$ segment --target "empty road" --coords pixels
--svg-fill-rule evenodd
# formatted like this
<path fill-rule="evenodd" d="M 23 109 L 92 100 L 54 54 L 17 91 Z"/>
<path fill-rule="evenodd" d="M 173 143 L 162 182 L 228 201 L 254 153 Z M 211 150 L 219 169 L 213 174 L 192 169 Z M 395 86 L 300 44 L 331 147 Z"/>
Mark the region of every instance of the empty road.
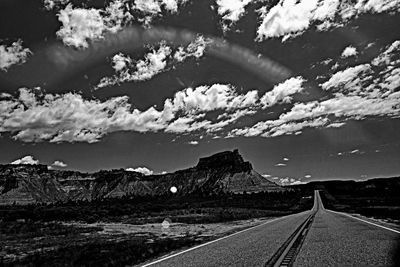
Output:
<path fill-rule="evenodd" d="M 279 218 L 231 235 L 154 261 L 142 266 L 183 266 L 187 267 L 194 266 L 198 267 L 211 266 L 392 266 L 396 265 L 395 256 L 400 239 L 400 233 L 395 230 L 374 225 L 342 213 L 338 213 L 324 209 L 318 190 L 314 193 L 314 205 L 312 210 Z"/>

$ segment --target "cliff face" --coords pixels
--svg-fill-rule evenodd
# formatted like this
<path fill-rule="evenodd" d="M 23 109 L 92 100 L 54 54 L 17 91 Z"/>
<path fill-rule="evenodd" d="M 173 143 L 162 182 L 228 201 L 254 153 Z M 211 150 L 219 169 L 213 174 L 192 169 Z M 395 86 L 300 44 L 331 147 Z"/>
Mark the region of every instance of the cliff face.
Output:
<path fill-rule="evenodd" d="M 50 202 L 74 200 L 88 200 L 140 195 L 159 195 L 168 194 L 171 187 L 175 186 L 178 190 L 178 194 L 204 193 L 229 192 L 235 193 L 269 191 L 279 191 L 284 189 L 255 172 L 249 162 L 245 162 L 237 150 L 218 153 L 209 157 L 201 158 L 195 167 L 166 174 L 145 176 L 140 173 L 122 170 L 100 171 L 92 174 L 69 171 L 48 170 L 46 165 L 0 165 L 0 205 L 17 203 L 22 204 L 41 202 Z"/>

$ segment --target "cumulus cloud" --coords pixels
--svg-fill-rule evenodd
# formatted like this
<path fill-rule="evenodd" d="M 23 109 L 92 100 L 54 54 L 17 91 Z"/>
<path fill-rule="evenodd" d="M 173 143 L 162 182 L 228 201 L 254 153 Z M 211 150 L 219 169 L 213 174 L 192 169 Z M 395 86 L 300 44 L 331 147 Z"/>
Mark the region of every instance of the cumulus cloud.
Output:
<path fill-rule="evenodd" d="M 63 7 L 67 4 L 68 4 L 70 0 L 45 0 L 43 1 L 45 9 L 49 10 L 53 10 L 54 9 Z"/>
<path fill-rule="evenodd" d="M 112 65 L 113 69 L 117 72 L 121 72 L 124 68 L 125 69 L 132 64 L 132 59 L 128 56 L 123 55 L 125 54 L 120 53 L 115 55 L 114 55 L 112 59 Z"/>
<path fill-rule="evenodd" d="M 96 100 L 86 100 L 80 95 L 75 93 L 37 95 L 35 91 L 20 88 L 18 98 L 1 100 L 0 111 L 0 132 L 10 132 L 15 133 L 14 138 L 26 142 L 37 142 L 46 140 L 52 142 L 96 142 L 106 133 L 124 130 L 133 130 L 141 132 L 146 131 L 155 131 L 163 127 L 163 121 L 159 118 L 161 113 L 152 108 L 142 112 L 136 109 L 132 109 L 127 97 L 116 97 L 103 102 Z"/>
<path fill-rule="evenodd" d="M 322 89 L 327 90 L 340 87 L 345 89 L 350 89 L 353 87 L 360 86 L 362 81 L 362 79 L 358 78 L 360 74 L 364 74 L 363 73 L 367 74 L 371 71 L 370 68 L 370 64 L 361 64 L 363 65 L 358 65 L 354 67 L 350 67 L 342 71 L 340 71 L 331 76 L 329 80 L 322 84 L 321 85 Z"/>
<path fill-rule="evenodd" d="M 141 22 L 148 26 L 155 17 L 160 17 L 165 12 L 172 14 L 177 13 L 180 7 L 185 6 L 183 5 L 189 1 L 187 0 L 135 0 L 133 4 L 130 6 L 131 10 L 139 13 L 143 16 L 138 17 L 136 21 Z"/>
<path fill-rule="evenodd" d="M 85 99 L 78 93 L 56 94 L 44 94 L 39 90 L 32 90 L 24 88 L 19 89 L 17 97 L 7 97 L 0 100 L 0 133 L 8 132 L 13 134 L 13 138 L 26 142 L 38 142 L 43 141 L 56 142 L 97 142 L 106 134 L 119 131 L 154 132 L 163 131 L 177 133 L 190 132 L 200 130 L 211 131 L 217 131 L 241 117 L 252 113 L 251 109 L 257 109 L 259 105 L 258 100 L 258 93 L 255 89 L 244 94 L 238 94 L 232 85 L 215 84 L 210 86 L 200 86 L 196 88 L 188 88 L 176 93 L 173 98 L 166 99 L 162 110 L 157 110 L 153 107 L 146 110 L 140 110 L 133 108 L 127 96 L 116 97 L 103 101 L 92 99 Z M 209 112 L 218 110 L 224 112 L 214 120 L 205 119 L 205 115 Z"/>
<path fill-rule="evenodd" d="M 257 39 L 261 41 L 265 39 L 277 37 L 282 37 L 282 41 L 294 36 L 300 35 L 314 24 L 316 29 L 321 31 L 342 26 L 352 19 L 357 17 L 362 14 L 367 13 L 398 12 L 400 9 L 400 0 L 384 0 L 380 1 L 372 0 L 345 1 L 333 0 L 280 0 L 276 5 L 271 8 L 262 7 L 259 11 L 262 22 L 257 31 Z"/>
<path fill-rule="evenodd" d="M 58 18 L 62 25 L 56 34 L 66 45 L 81 48 L 87 48 L 90 40 L 102 39 L 105 32 L 116 32 L 119 30 L 133 18 L 126 8 L 127 7 L 122 0 L 115 0 L 106 7 L 105 10 L 93 8 L 85 9 L 87 8 L 76 8 L 69 4 L 57 14 Z"/>
<path fill-rule="evenodd" d="M 53 162 L 52 165 L 52 166 L 56 167 L 60 167 L 62 168 L 67 167 L 67 164 L 62 161 L 57 160 Z"/>
<path fill-rule="evenodd" d="M 103 101 L 83 98 L 81 94 L 74 93 L 60 94 L 45 94 L 39 89 L 32 90 L 24 88 L 19 89 L 17 96 L 10 96 L 0 99 L 0 133 L 10 132 L 14 139 L 26 142 L 38 142 L 43 141 L 56 142 L 97 142 L 105 135 L 119 131 L 151 132 L 188 133 L 198 131 L 204 131 L 211 134 L 222 130 L 242 117 L 251 115 L 265 108 L 265 101 L 261 101 L 257 90 L 251 90 L 240 95 L 234 86 L 227 84 L 215 84 L 190 88 L 176 92 L 174 96 L 165 100 L 162 108 L 158 110 L 153 107 L 146 110 L 139 110 L 132 107 L 128 97 L 124 96 L 116 97 Z M 299 90 L 284 90 L 275 88 L 273 99 L 268 105 L 279 103 L 278 99 L 285 99 L 289 95 Z M 124 57 L 118 56 L 115 60 L 114 68 L 123 69 L 127 63 Z M 209 116 L 205 115 L 217 111 L 217 115 Z M 268 92 L 261 99 L 265 99 Z M 276 87 L 281 88 L 282 84 Z"/>
<path fill-rule="evenodd" d="M 346 58 L 350 57 L 355 56 L 359 53 L 358 52 L 356 48 L 352 46 L 347 46 L 349 47 L 346 47 L 343 51 L 341 55 L 342 58 Z"/>
<path fill-rule="evenodd" d="M 372 61 L 372 65 L 377 66 L 391 65 L 395 65 L 399 64 L 400 60 L 399 58 L 394 56 L 400 51 L 400 40 L 397 40 L 385 48 L 385 50 Z"/>
<path fill-rule="evenodd" d="M 141 173 L 147 176 L 148 175 L 152 175 L 153 173 L 153 171 L 145 167 L 139 167 L 135 168 L 127 168 L 126 171 L 130 171 L 137 172 Z"/>
<path fill-rule="evenodd" d="M 202 57 L 204 55 L 206 47 L 210 42 L 210 41 L 203 37 L 204 36 L 198 35 L 195 40 L 185 47 L 182 46 L 178 47 L 177 51 L 174 54 L 173 58 L 179 62 L 181 62 L 188 58 L 192 57 L 197 59 Z"/>
<path fill-rule="evenodd" d="M 262 96 L 260 100 L 264 108 L 276 105 L 278 103 L 290 103 L 292 99 L 292 95 L 303 91 L 304 90 L 303 86 L 302 86 L 305 80 L 301 76 L 290 78 L 279 84 L 275 86 L 271 91 L 267 92 Z"/>
<path fill-rule="evenodd" d="M 369 64 L 368 63 L 355 66 L 335 73 L 319 86 L 323 89 L 327 91 L 332 95 L 324 99 L 312 101 L 304 103 L 295 103 L 290 110 L 280 114 L 279 118 L 260 122 L 250 127 L 246 127 L 241 129 L 233 129 L 228 135 L 228 137 L 239 136 L 255 136 L 272 137 L 293 134 L 300 134 L 304 128 L 338 128 L 343 126 L 347 120 L 363 120 L 367 118 L 382 117 L 396 118 L 400 117 L 400 93 L 397 89 L 400 85 L 400 63 L 399 54 L 400 46 L 397 40 L 386 47 L 384 51 Z"/>
<path fill-rule="evenodd" d="M 222 16 L 223 23 L 223 27 L 224 31 L 228 30 L 231 25 L 236 22 L 242 17 L 245 12 L 245 8 L 248 4 L 252 2 L 252 0 L 217 0 L 216 3 L 218 7 L 217 11 L 220 16 Z"/>
<path fill-rule="evenodd" d="M 304 184 L 305 183 L 297 179 L 289 177 L 283 177 L 285 178 L 280 177 L 276 177 L 276 179 L 278 183 L 279 184 L 283 186 L 296 185 L 300 184 Z"/>
<path fill-rule="evenodd" d="M 102 38 L 103 33 L 106 29 L 103 18 L 100 12 L 100 10 L 92 8 L 93 9 L 74 8 L 69 4 L 65 9 L 61 10 L 58 15 L 58 19 L 62 24 L 61 28 L 57 31 L 57 35 L 66 45 L 78 47 L 88 47 L 87 41 L 90 40 Z"/>
<path fill-rule="evenodd" d="M 174 59 L 178 62 L 181 62 L 190 57 L 199 58 L 203 55 L 207 42 L 201 35 L 186 47 L 178 47 L 175 53 L 173 53 L 173 49 L 164 43 L 161 43 L 158 49 L 154 49 L 145 55 L 143 59 L 135 61 L 128 56 L 121 53 L 114 55 L 112 59 L 112 66 L 117 74 L 110 77 L 103 77 L 95 88 L 100 88 L 107 87 L 122 83 L 135 81 L 136 82 L 149 80 L 159 73 L 167 70 L 168 60 Z"/>
<path fill-rule="evenodd" d="M 168 11 L 172 13 L 176 13 L 178 10 L 179 5 L 181 5 L 187 2 L 187 0 L 136 0 L 134 3 L 133 8 L 142 12 L 152 14 L 157 14 L 162 12 L 162 8 L 164 8 Z"/>
<path fill-rule="evenodd" d="M 176 93 L 173 102 L 167 101 L 168 105 L 171 105 L 175 111 L 180 110 L 184 110 L 188 113 L 196 113 L 200 111 L 210 111 L 219 109 L 234 110 L 254 106 L 258 99 L 258 92 L 255 90 L 250 91 L 243 95 L 239 95 L 235 92 L 235 88 L 229 85 L 217 84 L 210 86 L 200 86 L 194 89 L 190 88 Z"/>
<path fill-rule="evenodd" d="M 317 8 L 318 0 L 304 0 L 300 1 L 292 0 L 283 0 L 268 10 L 264 8 L 260 10 L 262 22 L 257 31 L 258 39 L 259 40 L 267 39 L 273 37 L 279 37 L 284 36 L 284 40 L 292 34 L 300 33 L 309 27 L 313 15 L 313 11 Z"/>
<path fill-rule="evenodd" d="M 10 163 L 11 164 L 15 165 L 24 164 L 33 165 L 37 165 L 39 164 L 39 160 L 34 159 L 33 156 L 29 155 L 28 155 L 16 160 Z"/>
<path fill-rule="evenodd" d="M 264 121 L 259 121 L 255 125 L 231 130 L 225 137 L 248 136 L 274 137 L 291 134 L 297 135 L 307 128 L 340 128 L 349 120 L 363 120 L 367 118 L 382 117 L 396 118 L 400 116 L 400 93 L 397 89 L 400 79 L 400 65 L 397 41 L 387 46 L 372 62 L 348 68 L 335 73 L 322 82 L 321 86 L 328 94 L 324 99 L 305 102 L 293 102 L 292 95 L 302 92 L 304 79 L 300 77 L 291 78 L 277 85 L 271 90 L 260 97 L 258 90 L 251 90 L 239 95 L 236 88 L 228 84 L 218 84 L 188 88 L 178 92 L 171 98 L 167 98 L 159 111 L 153 107 L 146 110 L 134 109 L 126 96 L 113 98 L 103 101 L 92 99 L 85 99 L 79 94 L 74 93 L 64 94 L 45 94 L 27 89 L 20 89 L 17 97 L 10 96 L 0 99 L 0 132 L 12 134 L 13 138 L 27 142 L 47 141 L 52 142 L 98 142 L 105 134 L 120 131 L 186 133 L 201 131 L 211 134 L 224 129 L 245 116 L 251 115 L 277 104 L 288 103 L 293 104 L 276 118 Z M 131 64 L 129 59 L 120 55 L 113 59 L 113 66 L 116 71 L 122 72 Z"/>
<path fill-rule="evenodd" d="M 230 132 L 230 136 L 245 136 L 249 137 L 254 136 L 271 137 L 275 137 L 285 135 L 300 134 L 304 128 L 316 128 L 321 127 L 327 124 L 328 119 L 324 118 L 310 119 L 305 119 L 301 121 L 291 120 L 285 118 L 281 119 L 264 121 L 259 122 L 253 126 L 240 129 L 235 129 Z"/>
<path fill-rule="evenodd" d="M 0 45 L 0 70 L 5 71 L 7 71 L 12 65 L 25 63 L 28 57 L 32 53 L 29 48 L 24 48 L 22 45 L 22 40 L 17 40 L 19 41 L 14 42 L 9 46 L 4 45 Z"/>
<path fill-rule="evenodd" d="M 118 84 L 126 82 L 137 81 L 144 81 L 150 79 L 161 72 L 166 68 L 167 64 L 166 59 L 170 56 L 171 52 L 171 48 L 165 45 L 161 45 L 158 50 L 154 50 L 147 54 L 146 54 L 144 59 L 138 61 L 133 64 L 131 58 L 122 54 L 118 54 L 113 57 L 113 67 L 117 73 L 117 75 L 110 77 L 106 77 L 102 78 L 96 88 L 101 88 Z M 130 67 L 134 65 L 132 73 Z"/>

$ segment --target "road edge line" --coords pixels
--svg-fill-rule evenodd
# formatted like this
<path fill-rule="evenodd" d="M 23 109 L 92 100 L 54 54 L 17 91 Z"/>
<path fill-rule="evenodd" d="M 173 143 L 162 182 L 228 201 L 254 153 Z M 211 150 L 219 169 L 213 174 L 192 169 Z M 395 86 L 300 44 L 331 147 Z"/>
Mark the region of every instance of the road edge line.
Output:
<path fill-rule="evenodd" d="M 139 265 L 142 267 L 147 267 L 166 260 L 177 256 L 196 249 L 203 247 L 222 240 L 250 230 L 255 228 L 260 227 L 269 223 L 288 217 L 296 214 L 300 214 L 304 212 L 308 212 L 310 211 L 304 211 L 300 213 L 298 213 L 292 214 L 277 218 L 270 220 L 258 225 L 250 227 L 245 229 L 226 236 L 207 242 L 185 250 L 165 257 L 152 262 L 148 263 L 144 265 Z"/>
<path fill-rule="evenodd" d="M 356 219 L 363 222 L 379 227 L 396 233 L 399 234 L 400 234 L 400 231 L 392 229 L 388 227 L 377 224 L 366 220 L 361 219 L 346 213 L 334 211 L 332 210 L 327 210 L 334 213 L 335 213 L 344 215 L 351 218 Z"/>

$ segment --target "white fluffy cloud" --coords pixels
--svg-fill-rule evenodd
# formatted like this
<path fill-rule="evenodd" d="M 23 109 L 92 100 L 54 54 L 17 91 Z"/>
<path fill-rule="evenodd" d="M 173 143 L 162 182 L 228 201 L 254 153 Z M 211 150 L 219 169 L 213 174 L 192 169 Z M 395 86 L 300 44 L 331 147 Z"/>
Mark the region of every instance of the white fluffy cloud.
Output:
<path fill-rule="evenodd" d="M 276 179 L 274 180 L 277 180 L 278 184 L 285 186 L 293 185 L 304 184 L 304 182 L 303 182 L 298 179 L 293 178 L 289 177 L 283 177 L 285 178 L 279 177 L 275 177 Z"/>
<path fill-rule="evenodd" d="M 187 2 L 187 0 L 135 0 L 133 7 L 135 9 L 141 11 L 145 13 L 155 14 L 163 12 L 162 11 L 162 7 L 166 9 L 168 11 L 172 13 L 174 13 L 178 11 L 178 7 L 183 4 Z"/>
<path fill-rule="evenodd" d="M 93 9 L 74 8 L 69 4 L 65 9 L 61 10 L 58 16 L 59 21 L 62 23 L 62 27 L 57 31 L 57 35 L 66 45 L 78 47 L 88 47 L 88 40 L 90 40 L 102 38 L 103 33 L 106 29 L 103 18 L 100 12 L 100 10 L 92 8 Z"/>
<path fill-rule="evenodd" d="M 259 41 L 260 40 L 267 39 L 273 37 L 278 37 L 285 36 L 284 38 L 288 37 L 292 34 L 300 33 L 309 27 L 310 25 L 314 10 L 318 7 L 318 0 L 304 0 L 300 1 L 294 0 L 282 0 L 276 5 L 268 10 L 264 7 L 261 11 L 262 22 L 257 31 Z"/>
<path fill-rule="evenodd" d="M 271 91 L 267 92 L 262 96 L 260 101 L 265 108 L 275 105 L 278 103 L 289 103 L 292 99 L 292 95 L 304 91 L 303 85 L 305 79 L 299 76 L 297 77 L 289 78 L 289 79 L 275 86 Z"/>
<path fill-rule="evenodd" d="M 204 55 L 207 44 L 208 46 L 209 40 L 200 35 L 195 40 L 185 47 L 178 47 L 177 51 L 174 54 L 173 58 L 179 62 L 181 62 L 188 58 L 192 57 L 196 58 L 200 58 Z"/>
<path fill-rule="evenodd" d="M 363 81 L 360 76 L 360 75 L 364 73 L 367 74 L 371 71 L 370 65 L 368 64 L 361 64 L 363 65 L 358 65 L 354 67 L 350 67 L 342 71 L 339 71 L 330 77 L 330 79 L 325 82 L 326 83 L 321 84 L 322 89 L 327 90 L 332 89 L 336 89 L 340 87 L 340 89 L 346 89 L 350 90 L 355 87 L 361 85 L 362 81 Z"/>
<path fill-rule="evenodd" d="M 143 16 L 137 20 L 140 22 L 143 22 L 146 26 L 152 21 L 154 17 L 161 16 L 164 10 L 168 13 L 177 13 L 179 8 L 183 6 L 189 0 L 135 0 L 130 7 L 132 11 L 140 12 Z"/>
<path fill-rule="evenodd" d="M 154 49 L 145 55 L 143 59 L 135 61 L 128 56 L 121 53 L 115 55 L 112 59 L 112 66 L 117 74 L 110 77 L 103 77 L 95 88 L 102 88 L 111 86 L 122 83 L 135 81 L 135 82 L 148 80 L 160 73 L 167 70 L 168 62 L 172 58 L 179 62 L 181 62 L 190 57 L 199 58 L 203 56 L 207 43 L 207 41 L 202 36 L 198 36 L 192 43 L 185 47 L 178 47 L 175 53 L 173 53 L 173 49 L 164 43 L 161 43 L 158 49 Z"/>
<path fill-rule="evenodd" d="M 105 10 L 93 8 L 85 9 L 87 8 L 74 8 L 70 3 L 58 13 L 58 18 L 62 25 L 56 34 L 66 45 L 81 48 L 88 48 L 88 41 L 103 38 L 103 34 L 106 32 L 115 32 L 121 29 L 123 25 L 130 21 L 132 17 L 126 8 L 126 6 L 122 0 L 115 0 L 106 7 Z"/>
<path fill-rule="evenodd" d="M 349 47 L 346 47 L 343 51 L 341 55 L 342 58 L 346 58 L 350 57 L 355 56 L 359 53 L 358 52 L 356 48 L 352 46 L 347 46 Z"/>
<path fill-rule="evenodd" d="M 245 7 L 250 3 L 253 1 L 251 0 L 217 0 L 216 3 L 218 6 L 218 11 L 219 15 L 223 16 L 222 18 L 229 21 L 234 22 L 238 21 L 245 11 Z"/>
<path fill-rule="evenodd" d="M 167 65 L 166 59 L 171 53 L 171 49 L 167 46 L 161 46 L 158 50 L 147 54 L 144 60 L 139 60 L 136 64 L 136 71 L 131 75 L 130 79 L 139 81 L 151 79 L 155 75 L 162 71 Z"/>
<path fill-rule="evenodd" d="M 7 71 L 12 65 L 24 63 L 32 52 L 27 48 L 23 48 L 21 40 L 17 40 L 19 41 L 14 42 L 9 46 L 4 45 L 0 45 L 0 70 L 5 71 Z"/>
<path fill-rule="evenodd" d="M 242 17 L 245 12 L 245 7 L 253 1 L 251 0 L 217 0 L 216 3 L 218 7 L 217 12 L 218 10 L 218 14 L 222 16 L 223 23 L 223 27 L 224 31 L 228 29 L 230 25 L 231 25 L 236 22 Z"/>
<path fill-rule="evenodd" d="M 255 90 L 242 94 L 237 94 L 235 88 L 229 85 L 215 84 L 211 86 L 200 86 L 196 88 L 190 88 L 177 92 L 173 98 L 166 99 L 162 110 L 157 110 L 153 107 L 143 111 L 133 108 L 126 96 L 112 98 L 105 101 L 101 101 L 93 99 L 85 99 L 78 93 L 56 94 L 44 94 L 39 90 L 19 89 L 18 97 L 8 96 L 0 100 L 0 133 L 9 132 L 13 134 L 14 139 L 26 142 L 38 142 L 42 141 L 57 142 L 87 142 L 91 143 L 99 141 L 104 135 L 118 131 L 153 132 L 162 131 L 177 133 L 189 132 L 199 130 L 214 131 L 218 130 L 241 117 L 251 113 L 247 108 L 258 108 L 258 94 Z M 226 112 L 214 122 L 205 119 L 206 112 L 220 110 Z"/>
<path fill-rule="evenodd" d="M 45 0 L 43 1 L 45 8 L 45 9 L 50 10 L 64 6 L 69 3 L 70 0 Z"/>
<path fill-rule="evenodd" d="M 137 172 L 141 173 L 145 175 L 152 175 L 153 173 L 153 171 L 145 167 L 138 167 L 136 168 L 127 168 L 126 171 L 130 171 Z"/>
<path fill-rule="evenodd" d="M 394 93 L 383 99 L 375 98 L 368 98 L 357 96 L 349 96 L 339 95 L 333 98 L 321 102 L 315 101 L 307 103 L 296 103 L 291 110 L 280 115 L 279 119 L 260 122 L 253 126 L 242 129 L 236 129 L 231 132 L 231 136 L 243 135 L 244 136 L 254 136 L 273 137 L 292 134 L 300 134 L 303 129 L 308 128 L 313 128 L 328 127 L 333 123 L 326 116 L 333 116 L 341 122 L 351 119 L 360 120 L 370 117 L 382 116 L 391 117 L 398 117 L 400 113 L 400 107 L 398 104 L 400 100 L 400 93 Z M 342 122 L 339 126 L 345 125 Z"/>
<path fill-rule="evenodd" d="M 198 131 L 214 134 L 244 117 L 282 103 L 293 103 L 293 95 L 303 92 L 304 78 L 294 76 L 260 96 L 258 90 L 251 90 L 240 95 L 232 85 L 218 84 L 188 88 L 178 92 L 171 98 L 166 99 L 162 108 L 158 110 L 153 107 L 146 110 L 134 109 L 127 97 L 117 97 L 104 101 L 84 99 L 80 94 L 44 94 L 39 91 L 20 89 L 18 97 L 7 96 L 0 99 L 0 132 L 10 132 L 15 139 L 27 142 L 47 141 L 52 142 L 97 142 L 106 134 L 119 131 L 188 133 Z M 398 92 L 400 77 L 399 45 L 397 40 L 391 44 L 369 64 L 358 65 L 336 72 L 320 84 L 327 94 L 325 98 L 302 103 L 296 102 L 276 118 L 265 121 L 260 121 L 253 126 L 231 130 L 226 137 L 243 136 L 255 136 L 272 137 L 290 134 L 300 134 L 306 128 L 340 128 L 349 120 L 362 120 L 375 117 L 386 117 L 395 118 L 400 116 L 400 92 Z M 122 73 L 132 65 L 139 66 L 134 73 L 138 77 L 142 77 L 140 69 L 147 69 L 146 73 L 155 73 L 160 69 L 154 66 L 164 65 L 163 55 L 172 53 L 160 48 L 148 58 L 137 63 L 119 54 L 113 58 L 113 66 L 116 71 Z"/>
<path fill-rule="evenodd" d="M 60 167 L 62 168 L 67 167 L 67 164 L 62 161 L 57 160 L 53 162 L 52 165 L 52 166 L 56 167 Z"/>
<path fill-rule="evenodd" d="M 190 113 L 197 113 L 200 111 L 210 111 L 220 109 L 233 110 L 254 106 L 258 99 L 257 91 L 253 90 L 243 95 L 236 95 L 234 87 L 227 85 L 215 84 L 211 86 L 200 86 L 194 89 L 190 88 L 183 91 L 177 92 L 172 103 L 173 111 L 184 110 Z"/>
<path fill-rule="evenodd" d="M 132 63 L 132 59 L 129 57 L 121 53 L 114 55 L 112 59 L 112 65 L 113 69 L 117 72 L 120 72 L 125 69 L 129 67 Z"/>
<path fill-rule="evenodd" d="M 346 0 L 342 1 L 336 0 L 280 0 L 276 5 L 269 9 L 264 7 L 259 11 L 262 22 L 257 31 L 257 39 L 260 40 L 277 37 L 282 37 L 284 41 L 293 36 L 301 34 L 312 25 L 316 25 L 317 30 L 326 30 L 335 27 L 342 26 L 350 20 L 364 13 L 398 12 L 400 9 L 400 0 L 360 0 L 354 1 Z"/>
<path fill-rule="evenodd" d="M 20 89 L 18 98 L 12 99 L 0 100 L 0 132 L 10 132 L 15 133 L 14 138 L 20 140 L 27 142 L 35 142 L 47 140 L 51 142 L 96 142 L 106 133 L 124 130 L 132 130 L 141 132 L 146 131 L 155 131 L 162 128 L 164 122 L 159 118 L 161 113 L 152 108 L 142 112 L 136 109 L 132 109 L 127 97 L 116 97 L 103 102 L 96 100 L 85 100 L 81 95 L 73 93 L 69 93 L 61 95 L 56 94 L 36 95 L 35 92 L 27 89 Z"/>
<path fill-rule="evenodd" d="M 92 99 L 85 99 L 78 93 L 56 94 L 43 94 L 39 89 L 31 90 L 24 88 L 19 89 L 17 97 L 7 95 L 0 99 L 0 133 L 11 132 L 14 139 L 26 142 L 38 142 L 43 141 L 56 142 L 97 142 L 105 135 L 119 131 L 152 132 L 164 131 L 174 133 L 187 133 L 202 130 L 212 134 L 237 121 L 241 117 L 251 115 L 272 105 L 290 101 L 287 97 L 301 90 L 287 87 L 285 83 L 299 86 L 300 82 L 291 81 L 280 84 L 260 98 L 257 90 L 251 90 L 240 95 L 234 86 L 223 84 L 216 84 L 185 89 L 176 93 L 174 97 L 166 99 L 161 110 L 157 110 L 153 107 L 146 110 L 134 109 L 126 96 L 116 97 L 103 101 Z M 115 60 L 114 69 L 124 68 L 126 61 L 118 56 Z M 218 111 L 216 115 L 207 118 L 206 114 Z M 273 99 L 266 105 L 266 98 Z M 295 79 L 301 81 L 300 77 Z"/>
<path fill-rule="evenodd" d="M 379 55 L 372 61 L 372 65 L 377 66 L 379 66 L 392 65 L 392 66 L 400 64 L 400 60 L 398 56 L 400 49 L 400 40 L 396 40 L 391 44 Z"/>
<path fill-rule="evenodd" d="M 252 126 L 233 130 L 229 133 L 228 137 L 239 136 L 255 136 L 272 137 L 291 134 L 300 134 L 304 128 L 338 128 L 343 126 L 347 120 L 363 120 L 367 118 L 382 117 L 396 118 L 400 117 L 400 92 L 396 90 L 400 87 L 400 61 L 398 58 L 400 47 L 396 41 L 390 45 L 377 57 L 372 62 L 380 68 L 372 68 L 371 64 L 364 64 L 348 68 L 332 75 L 328 80 L 321 84 L 322 89 L 326 90 L 332 94 L 329 98 L 318 101 L 317 100 L 304 103 L 295 103 L 289 111 L 280 114 L 279 118 L 260 122 Z"/>
<path fill-rule="evenodd" d="M 39 164 L 39 160 L 34 159 L 33 156 L 29 155 L 27 155 L 20 159 L 18 159 L 10 163 L 11 164 L 15 165 L 24 164 L 33 165 L 37 165 Z"/>
<path fill-rule="evenodd" d="M 134 63 L 132 63 L 133 61 L 130 57 L 122 54 L 118 54 L 113 57 L 113 67 L 117 74 L 112 77 L 103 77 L 100 81 L 96 88 L 101 88 L 110 86 L 126 82 L 137 81 L 144 81 L 150 79 L 161 72 L 166 68 L 167 64 L 167 59 L 170 55 L 172 51 L 171 48 L 165 45 L 161 45 L 158 50 L 154 50 L 149 53 L 145 55 L 145 58 Z M 131 68 L 135 69 L 132 73 Z"/>

